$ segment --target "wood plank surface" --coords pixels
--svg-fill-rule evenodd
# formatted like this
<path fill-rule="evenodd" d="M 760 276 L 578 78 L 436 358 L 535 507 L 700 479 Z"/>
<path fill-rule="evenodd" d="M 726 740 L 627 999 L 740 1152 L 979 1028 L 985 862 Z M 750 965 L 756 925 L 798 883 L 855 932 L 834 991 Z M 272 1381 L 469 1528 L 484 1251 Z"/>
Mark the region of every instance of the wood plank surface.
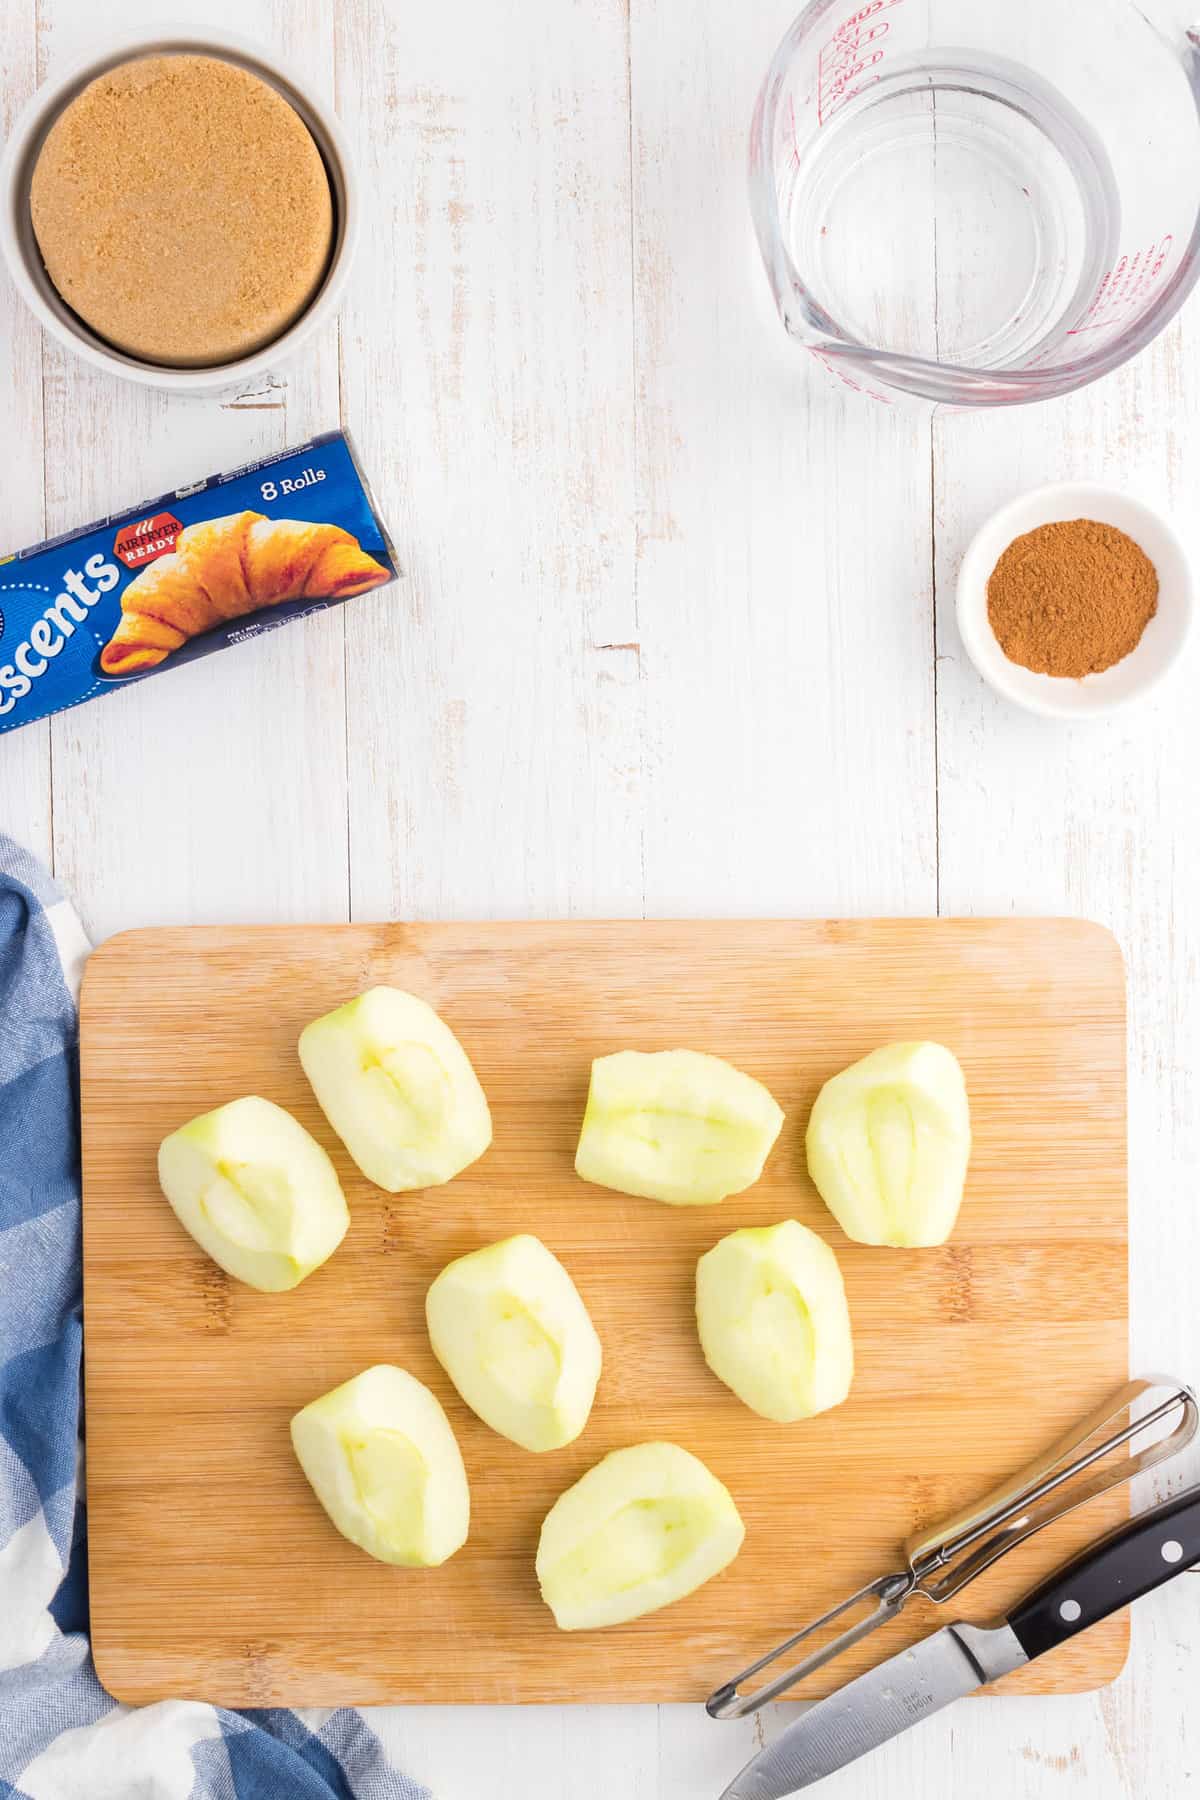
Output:
<path fill-rule="evenodd" d="M 383 49 L 374 31 L 341 28 L 340 78 L 354 105 L 343 109 L 386 230 L 366 233 L 360 270 L 343 317 L 342 400 L 408 574 L 401 605 L 342 608 L 351 678 L 346 693 L 351 916 L 408 918 L 642 914 L 642 677 L 638 660 L 634 554 L 627 9 L 620 0 L 505 0 L 495 6 L 419 8 Z M 439 766 L 435 779 L 414 778 L 433 749 Z M 535 869 L 527 846 L 544 844 Z"/>
<path fill-rule="evenodd" d="M 82 1014 L 89 1517 L 94 1647 L 103 1680 L 119 1697 L 146 1701 L 181 1689 L 231 1705 L 407 1701 L 696 1700 L 754 1654 L 894 1562 L 899 1542 L 1020 1465 L 1126 1375 L 1124 969 L 1110 935 L 1077 921 L 753 922 L 231 928 L 122 933 L 91 959 Z M 655 1436 L 676 1439 L 702 1456 L 735 1493 L 747 1525 L 747 1547 L 727 1575 L 675 1607 L 621 1629 L 562 1637 L 538 1598 L 531 1565 L 540 1521 L 557 1493 L 612 1447 Z M 972 1101 L 976 1142 L 964 1211 L 951 1244 L 921 1253 L 870 1249 L 842 1238 L 803 1173 L 802 1128 L 821 1081 L 878 1043 L 911 1036 L 937 1037 L 961 1056 Z M 390 1198 L 359 1177 L 323 1120 L 295 1058 L 295 1038 L 309 1019 L 380 980 L 422 993 L 460 1033 L 491 1099 L 497 1135 L 488 1155 L 448 1187 Z M 491 1433 L 460 1404 L 430 1353 L 423 1325 L 423 1291 L 446 1260 L 520 1229 L 537 1231 L 573 1272 L 606 1347 L 605 1373 L 587 1432 L 566 1450 L 535 1458 Z M 291 1294 L 265 1297 L 223 1275 L 180 1229 L 157 1188 L 153 1159 L 160 1136 L 196 1113 L 252 1090 L 286 1105 L 333 1153 L 351 1201 L 352 1231 L 330 1263 Z M 475 1499 L 469 1544 L 442 1570 L 416 1573 L 377 1565 L 334 1533 L 291 1457 L 286 1420 L 310 1399 L 380 1359 L 405 1365 L 443 1397 L 462 1445 Z M 571 1163 L 592 1055 L 681 1045 L 710 1049 L 768 1082 L 789 1118 L 761 1183 L 717 1209 L 670 1209 L 580 1184 Z M 857 1349 L 856 1386 L 844 1407 L 794 1428 L 774 1426 L 745 1410 L 705 1370 L 690 1319 L 695 1258 L 730 1228 L 796 1215 L 834 1242 L 846 1276 Z M 1064 1551 L 1121 1513 L 1119 1495 L 1030 1546 L 971 1595 L 970 1615 L 982 1619 Z M 1127 1622 L 1116 1618 L 1015 1682 L 1075 1691 L 1112 1678 L 1125 1656 Z M 932 1620 L 918 1606 L 887 1635 L 893 1648 L 924 1633 Z M 877 1657 L 877 1643 L 839 1669 L 839 1678 Z"/>
<path fill-rule="evenodd" d="M 1195 302 L 1141 358 L 1108 381 L 1062 402 L 928 423 L 851 396 L 789 345 L 772 314 L 745 209 L 745 135 L 758 81 L 799 0 L 466 0 L 451 10 L 380 0 L 207 0 L 205 19 L 252 35 L 302 69 L 351 134 L 374 211 L 339 326 L 250 392 L 145 402 L 47 348 L 7 282 L 0 279 L 0 338 L 11 351 L 0 416 L 13 451 L 4 486 L 6 549 L 341 419 L 362 441 L 421 605 L 388 638 L 354 625 L 362 600 L 189 672 L 1 740 L 0 819 L 53 866 L 98 939 L 136 923 L 665 912 L 1081 912 L 1112 925 L 1128 952 L 1130 983 L 1133 1367 L 1200 1371 L 1200 1318 L 1188 1273 L 1200 1257 L 1200 1211 L 1190 1202 L 1200 1150 L 1200 846 L 1190 779 L 1200 748 L 1191 666 L 1149 707 L 1083 728 L 1044 727 L 993 701 L 963 657 L 953 622 L 953 574 L 966 543 L 989 507 L 1041 482 L 1092 477 L 1138 488 L 1191 537 L 1200 460 L 1200 313 Z M 952 1708 L 826 1783 L 829 1800 L 962 1800 L 992 1787 L 1022 1800 L 1128 1800 L 1185 1794 L 1199 1767 L 1194 1574 L 1135 1610 L 1132 1659 L 1119 1683 L 1095 1695 L 1017 1698 Z M 524 1800 L 705 1800 L 794 1715 L 789 1705 L 717 1729 L 696 1707 L 378 1708 L 369 1717 L 393 1759 L 449 1800 L 520 1794 Z M 83 0 L 1 0 L 7 117 L 34 86 L 111 33 L 178 18 L 170 0 L 113 0 L 101 16 Z M 512 190 L 536 213 L 545 330 L 534 343 L 510 279 Z M 469 341 L 470 379 L 453 391 L 426 364 L 457 335 Z M 1138 1485 L 1140 1505 L 1200 1477 L 1198 1452 Z M 455 237 L 452 180 L 473 210 Z M 575 580 L 600 550 L 603 580 Z M 898 228 L 922 228 L 921 195 Z M 762 724 L 748 744 L 735 708 Z M 154 731 L 137 718 L 156 694 Z"/>

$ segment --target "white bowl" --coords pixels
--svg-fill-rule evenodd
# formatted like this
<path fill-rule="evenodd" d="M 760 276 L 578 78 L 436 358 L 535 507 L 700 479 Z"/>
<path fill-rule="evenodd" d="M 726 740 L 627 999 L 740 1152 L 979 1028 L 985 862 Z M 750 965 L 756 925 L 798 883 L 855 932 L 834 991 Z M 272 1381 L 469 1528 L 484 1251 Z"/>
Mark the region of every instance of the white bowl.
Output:
<path fill-rule="evenodd" d="M 116 39 L 37 91 L 15 121 L 0 164 L 0 246 L 18 291 L 44 328 L 78 356 L 106 372 L 148 386 L 174 391 L 208 392 L 239 384 L 277 366 L 320 327 L 339 305 L 360 229 L 358 193 L 348 144 L 335 118 L 291 72 L 284 71 L 271 50 L 239 37 L 206 27 L 182 27 Z M 174 368 L 148 362 L 122 352 L 94 333 L 62 300 L 47 275 L 33 233 L 29 201 L 32 170 L 45 137 L 60 112 L 90 81 L 129 57 L 177 52 L 216 55 L 250 70 L 282 94 L 308 126 L 323 159 L 330 182 L 335 214 L 334 244 L 323 283 L 304 313 L 273 342 L 240 359 L 199 368 Z"/>
<path fill-rule="evenodd" d="M 978 672 L 1002 695 L 1026 709 L 1048 717 L 1074 719 L 1101 715 L 1143 694 L 1157 684 L 1182 654 L 1195 611 L 1193 578 L 1185 548 L 1165 518 L 1143 502 L 1120 492 L 1088 484 L 1057 484 L 1034 491 L 1009 503 L 987 520 L 968 548 L 959 572 L 956 614 L 962 641 Z M 1088 519 L 1117 527 L 1135 541 L 1155 565 L 1160 585 L 1157 612 L 1134 651 L 1107 671 L 1078 679 L 1054 677 L 1031 671 L 1006 657 L 989 623 L 986 586 L 1000 557 L 1012 540 L 1046 523 Z"/>

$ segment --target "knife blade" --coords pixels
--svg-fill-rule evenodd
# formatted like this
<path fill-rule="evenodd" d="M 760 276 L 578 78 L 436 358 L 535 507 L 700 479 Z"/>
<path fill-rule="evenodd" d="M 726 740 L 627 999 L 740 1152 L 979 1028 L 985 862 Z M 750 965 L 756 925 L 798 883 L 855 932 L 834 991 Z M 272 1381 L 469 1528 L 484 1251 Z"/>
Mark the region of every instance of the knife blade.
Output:
<path fill-rule="evenodd" d="M 1042 1582 L 1000 1624 L 981 1628 L 959 1622 L 944 1628 L 821 1700 L 756 1757 L 726 1789 L 720 1800 L 779 1800 L 807 1788 L 955 1700 L 1033 1660 L 1200 1562 L 1200 1485 L 1118 1527 Z"/>
<path fill-rule="evenodd" d="M 720 1800 L 777 1800 L 807 1788 L 949 1704 L 1029 1660 L 1008 1624 L 990 1629 L 954 1624 L 942 1629 L 862 1675 L 815 1705 L 752 1761 L 724 1792 Z"/>

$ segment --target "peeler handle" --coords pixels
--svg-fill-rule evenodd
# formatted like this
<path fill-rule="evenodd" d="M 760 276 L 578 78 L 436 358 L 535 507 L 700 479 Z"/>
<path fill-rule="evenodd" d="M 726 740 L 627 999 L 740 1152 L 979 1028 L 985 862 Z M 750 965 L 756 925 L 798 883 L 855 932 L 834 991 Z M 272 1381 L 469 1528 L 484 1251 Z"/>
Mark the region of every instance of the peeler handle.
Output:
<path fill-rule="evenodd" d="M 1031 1660 L 1061 1644 L 1200 1562 L 1200 1487 L 1193 1487 L 1107 1535 L 1032 1591 L 1009 1616 L 1008 1624 Z"/>
<path fill-rule="evenodd" d="M 1182 1450 L 1195 1436 L 1200 1420 L 1196 1397 L 1186 1385 L 1156 1374 L 1129 1381 L 1033 1463 L 973 1507 L 906 1545 L 918 1592 L 939 1605 L 957 1593 L 1018 1544 L 1100 1494 L 1125 1483 Z M 1153 1425 L 1175 1420 L 1168 1434 L 1134 1452 L 1133 1443 Z M 1115 1421 L 1151 1400 L 1148 1411 L 1118 1428 Z M 1114 1461 L 1114 1453 L 1127 1445 L 1131 1453 Z"/>

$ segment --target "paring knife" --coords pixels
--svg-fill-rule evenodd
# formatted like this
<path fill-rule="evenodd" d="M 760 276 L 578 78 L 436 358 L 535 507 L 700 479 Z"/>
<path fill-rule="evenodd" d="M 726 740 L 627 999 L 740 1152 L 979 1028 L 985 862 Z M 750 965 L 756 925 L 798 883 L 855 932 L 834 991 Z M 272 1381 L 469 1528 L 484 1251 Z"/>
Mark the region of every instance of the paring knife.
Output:
<path fill-rule="evenodd" d="M 1039 1657 L 1200 1562 L 1200 1489 L 1198 1485 L 1111 1532 L 1035 1588 L 1002 1623 L 987 1628 L 954 1623 L 893 1657 L 815 1705 L 750 1762 L 724 1793 L 720 1800 L 778 1800 L 809 1787 L 952 1702 Z"/>

